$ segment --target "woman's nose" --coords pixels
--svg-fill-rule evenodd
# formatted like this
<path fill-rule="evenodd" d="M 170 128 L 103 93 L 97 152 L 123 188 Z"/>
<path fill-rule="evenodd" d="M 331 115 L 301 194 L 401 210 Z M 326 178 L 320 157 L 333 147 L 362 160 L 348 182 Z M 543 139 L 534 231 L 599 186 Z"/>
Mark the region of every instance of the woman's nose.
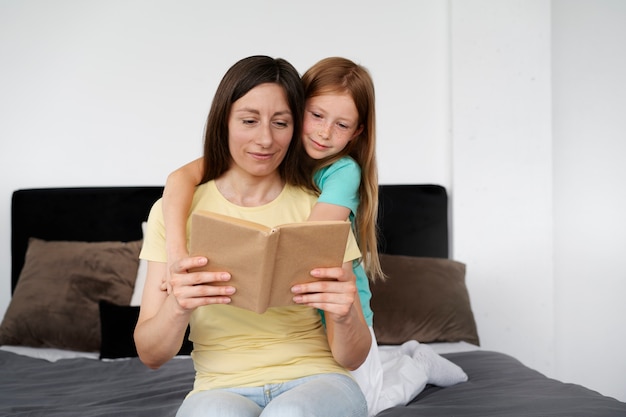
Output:
<path fill-rule="evenodd" d="M 263 148 L 268 148 L 272 145 L 273 139 L 272 132 L 270 126 L 266 126 L 260 130 L 259 135 L 258 135 L 256 140 L 257 144 Z"/>

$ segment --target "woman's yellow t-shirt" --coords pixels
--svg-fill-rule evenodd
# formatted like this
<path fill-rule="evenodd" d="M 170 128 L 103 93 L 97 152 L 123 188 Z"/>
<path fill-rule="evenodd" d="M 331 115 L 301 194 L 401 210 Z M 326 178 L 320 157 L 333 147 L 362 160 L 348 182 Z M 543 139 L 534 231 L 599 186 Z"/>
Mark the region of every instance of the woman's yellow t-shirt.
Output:
<path fill-rule="evenodd" d="M 190 338 L 194 344 L 192 355 L 196 372 L 193 392 L 217 388 L 255 386 L 281 382 L 320 373 L 349 373 L 333 359 L 318 310 L 304 306 L 296 306 L 272 308 L 260 315 L 250 311 L 226 305 L 200 307 L 193 312 L 190 320 L 191 330 Z M 194 195 L 191 211 L 204 210 L 241 218 L 270 226 L 286 223 L 306 221 L 318 197 L 297 187 L 286 186 L 278 197 L 266 205 L 255 207 L 243 207 L 232 204 L 221 195 L 214 181 L 198 186 Z M 166 262 L 164 225 L 161 205 L 159 200 L 153 207 L 149 219 L 141 257 L 150 261 Z M 343 261 L 350 261 L 361 256 L 354 238 L 351 233 Z"/>

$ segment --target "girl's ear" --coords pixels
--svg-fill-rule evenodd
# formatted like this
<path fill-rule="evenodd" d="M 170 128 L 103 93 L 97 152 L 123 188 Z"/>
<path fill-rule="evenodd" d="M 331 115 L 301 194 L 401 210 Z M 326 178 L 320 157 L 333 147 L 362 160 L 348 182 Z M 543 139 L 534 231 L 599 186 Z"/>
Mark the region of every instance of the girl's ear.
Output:
<path fill-rule="evenodd" d="M 364 128 L 365 127 L 361 124 L 355 131 L 355 132 L 352 136 L 350 140 L 351 141 L 356 138 L 363 132 Z"/>

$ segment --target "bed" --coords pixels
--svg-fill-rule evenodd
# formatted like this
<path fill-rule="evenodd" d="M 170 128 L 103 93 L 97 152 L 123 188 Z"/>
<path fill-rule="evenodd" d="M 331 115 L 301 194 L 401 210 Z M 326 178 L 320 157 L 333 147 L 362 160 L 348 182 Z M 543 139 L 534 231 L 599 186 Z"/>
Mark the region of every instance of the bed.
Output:
<path fill-rule="evenodd" d="M 137 292 L 145 265 L 137 260 L 142 238 L 142 226 L 154 201 L 160 197 L 163 187 L 98 187 L 78 188 L 25 189 L 14 192 L 12 200 L 12 272 L 11 279 L 12 299 L 0 327 L 0 416 L 173 416 L 193 382 L 194 373 L 189 354 L 191 347 L 187 342 L 176 357 L 158 370 L 150 370 L 137 359 L 131 335 L 137 315 Z M 448 258 L 448 200 L 445 188 L 437 185 L 382 185 L 380 195 L 380 250 L 387 281 L 373 286 L 374 329 L 380 344 L 398 345 L 410 340 L 427 343 L 466 372 L 468 381 L 444 388 L 428 384 L 411 402 L 381 411 L 378 416 L 394 417 L 413 416 L 626 416 L 626 404 L 578 385 L 559 382 L 528 368 L 513 357 L 481 348 L 465 282 L 465 264 Z"/>

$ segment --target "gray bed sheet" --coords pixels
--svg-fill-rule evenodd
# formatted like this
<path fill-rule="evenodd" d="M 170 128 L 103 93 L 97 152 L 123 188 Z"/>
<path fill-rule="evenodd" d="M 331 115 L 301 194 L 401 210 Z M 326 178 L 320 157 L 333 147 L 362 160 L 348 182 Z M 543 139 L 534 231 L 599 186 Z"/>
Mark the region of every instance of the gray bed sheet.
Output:
<path fill-rule="evenodd" d="M 0 350 L 0 416 L 23 416 L 36 417 L 41 416 L 66 417 L 79 416 L 84 417 L 107 416 L 174 416 L 185 395 L 192 389 L 194 374 L 193 364 L 190 358 L 177 358 L 170 361 L 158 370 L 152 370 L 148 368 L 136 358 L 108 361 L 102 361 L 91 359 L 64 359 L 54 362 L 32 358 Z"/>
<path fill-rule="evenodd" d="M 473 417 L 546 417 L 554 416 L 581 417 L 610 417 L 626 416 L 626 404 L 578 385 L 565 383 L 546 377 L 542 374 L 523 365 L 520 361 L 506 354 L 482 350 L 442 355 L 463 368 L 469 378 L 467 382 L 445 388 L 429 386 L 407 405 L 385 410 L 378 415 L 382 417 L 448 417 L 452 416 Z"/>
<path fill-rule="evenodd" d="M 0 350 L 0 416 L 153 416 L 173 416 L 193 383 L 194 370 L 191 359 L 173 359 L 158 370 L 150 370 L 136 358 L 112 361 L 101 361 L 90 359 L 66 359 L 54 362 L 31 358 Z M 382 411 L 379 416 L 384 417 L 479 416 L 483 417 L 540 416 L 584 416 L 613 417 L 626 416 L 626 404 L 577 385 L 563 383 L 546 377 L 507 355 L 483 350 L 442 355 L 464 368 L 469 377 L 468 382 L 445 388 L 429 386 L 409 404 Z"/>

